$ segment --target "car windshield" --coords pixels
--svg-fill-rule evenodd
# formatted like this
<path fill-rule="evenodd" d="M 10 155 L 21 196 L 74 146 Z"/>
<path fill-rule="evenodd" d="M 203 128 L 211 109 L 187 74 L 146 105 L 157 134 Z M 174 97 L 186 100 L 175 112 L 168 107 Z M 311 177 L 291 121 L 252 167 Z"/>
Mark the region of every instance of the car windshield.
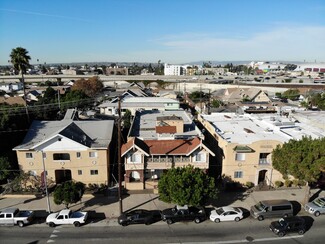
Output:
<path fill-rule="evenodd" d="M 325 206 L 325 198 L 319 198 L 317 199 L 316 199 L 312 202 L 319 207 L 321 207 Z"/>
<path fill-rule="evenodd" d="M 260 211 L 264 210 L 265 209 L 265 205 L 263 205 L 260 201 L 259 203 L 255 205 L 256 209 Z"/>
<path fill-rule="evenodd" d="M 217 208 L 216 211 L 217 214 L 220 215 L 224 213 L 224 212 L 223 208 Z"/>

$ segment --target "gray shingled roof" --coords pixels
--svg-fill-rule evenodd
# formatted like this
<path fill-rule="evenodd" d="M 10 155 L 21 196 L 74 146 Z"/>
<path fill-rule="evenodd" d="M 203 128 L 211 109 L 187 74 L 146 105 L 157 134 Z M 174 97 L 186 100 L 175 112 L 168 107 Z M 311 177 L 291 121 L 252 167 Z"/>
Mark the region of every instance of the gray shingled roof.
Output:
<path fill-rule="evenodd" d="M 44 142 L 53 137 L 57 135 L 61 135 L 77 142 L 81 144 L 90 148 L 108 148 L 112 138 L 114 124 L 114 120 L 86 121 L 75 121 L 66 119 L 59 121 L 33 121 L 31 126 L 22 143 L 13 149 L 16 150 L 22 149 L 26 150 L 31 149 L 38 144 Z"/>

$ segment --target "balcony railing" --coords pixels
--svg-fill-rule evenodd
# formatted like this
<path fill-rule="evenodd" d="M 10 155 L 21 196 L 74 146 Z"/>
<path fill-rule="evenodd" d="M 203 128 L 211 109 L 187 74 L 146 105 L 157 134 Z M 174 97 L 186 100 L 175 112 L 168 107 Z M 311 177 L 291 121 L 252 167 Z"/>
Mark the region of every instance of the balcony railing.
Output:
<path fill-rule="evenodd" d="M 260 158 L 259 161 L 259 165 L 265 165 L 265 164 L 269 165 L 271 163 L 265 158 Z"/>

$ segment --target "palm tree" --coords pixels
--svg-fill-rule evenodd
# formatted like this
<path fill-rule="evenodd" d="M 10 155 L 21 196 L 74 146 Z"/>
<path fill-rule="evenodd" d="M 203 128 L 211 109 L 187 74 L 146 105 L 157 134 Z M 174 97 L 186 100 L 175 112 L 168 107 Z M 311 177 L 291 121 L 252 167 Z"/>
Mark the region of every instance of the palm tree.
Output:
<path fill-rule="evenodd" d="M 30 66 L 29 61 L 32 58 L 28 55 L 28 51 L 25 49 L 21 47 L 17 47 L 17 48 L 12 49 L 10 56 L 11 60 L 10 60 L 13 65 L 14 68 L 20 72 L 21 72 L 22 77 L 23 89 L 25 105 L 26 113 L 28 121 L 29 124 L 29 117 L 27 105 L 25 88 L 24 75 L 25 74 L 28 67 Z"/>

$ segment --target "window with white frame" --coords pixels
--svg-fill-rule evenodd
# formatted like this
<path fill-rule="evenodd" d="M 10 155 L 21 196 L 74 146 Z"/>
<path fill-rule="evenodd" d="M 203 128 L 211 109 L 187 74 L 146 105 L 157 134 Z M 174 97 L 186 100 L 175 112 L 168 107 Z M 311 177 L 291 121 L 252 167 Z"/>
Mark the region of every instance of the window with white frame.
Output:
<path fill-rule="evenodd" d="M 97 156 L 97 152 L 89 152 L 89 157 L 92 158 L 96 158 Z"/>
<path fill-rule="evenodd" d="M 203 153 L 199 153 L 195 155 L 195 161 L 198 162 L 205 162 L 206 160 L 206 155 Z"/>
<path fill-rule="evenodd" d="M 90 170 L 90 174 L 93 175 L 98 175 L 98 170 Z"/>
<path fill-rule="evenodd" d="M 244 161 L 245 159 L 245 153 L 236 153 L 235 160 L 238 161 Z"/>
<path fill-rule="evenodd" d="M 135 154 L 131 154 L 130 157 L 130 162 L 133 163 L 141 163 L 141 155 L 139 154 L 133 153 Z"/>
<path fill-rule="evenodd" d="M 33 154 L 31 153 L 26 153 L 26 158 L 33 158 Z"/>
<path fill-rule="evenodd" d="M 82 175 L 82 170 L 78 170 L 78 175 Z"/>
<path fill-rule="evenodd" d="M 76 152 L 76 156 L 77 158 L 81 158 L 81 153 L 80 152 Z"/>
<path fill-rule="evenodd" d="M 243 178 L 243 172 L 241 171 L 235 171 L 234 174 L 234 178 Z"/>

